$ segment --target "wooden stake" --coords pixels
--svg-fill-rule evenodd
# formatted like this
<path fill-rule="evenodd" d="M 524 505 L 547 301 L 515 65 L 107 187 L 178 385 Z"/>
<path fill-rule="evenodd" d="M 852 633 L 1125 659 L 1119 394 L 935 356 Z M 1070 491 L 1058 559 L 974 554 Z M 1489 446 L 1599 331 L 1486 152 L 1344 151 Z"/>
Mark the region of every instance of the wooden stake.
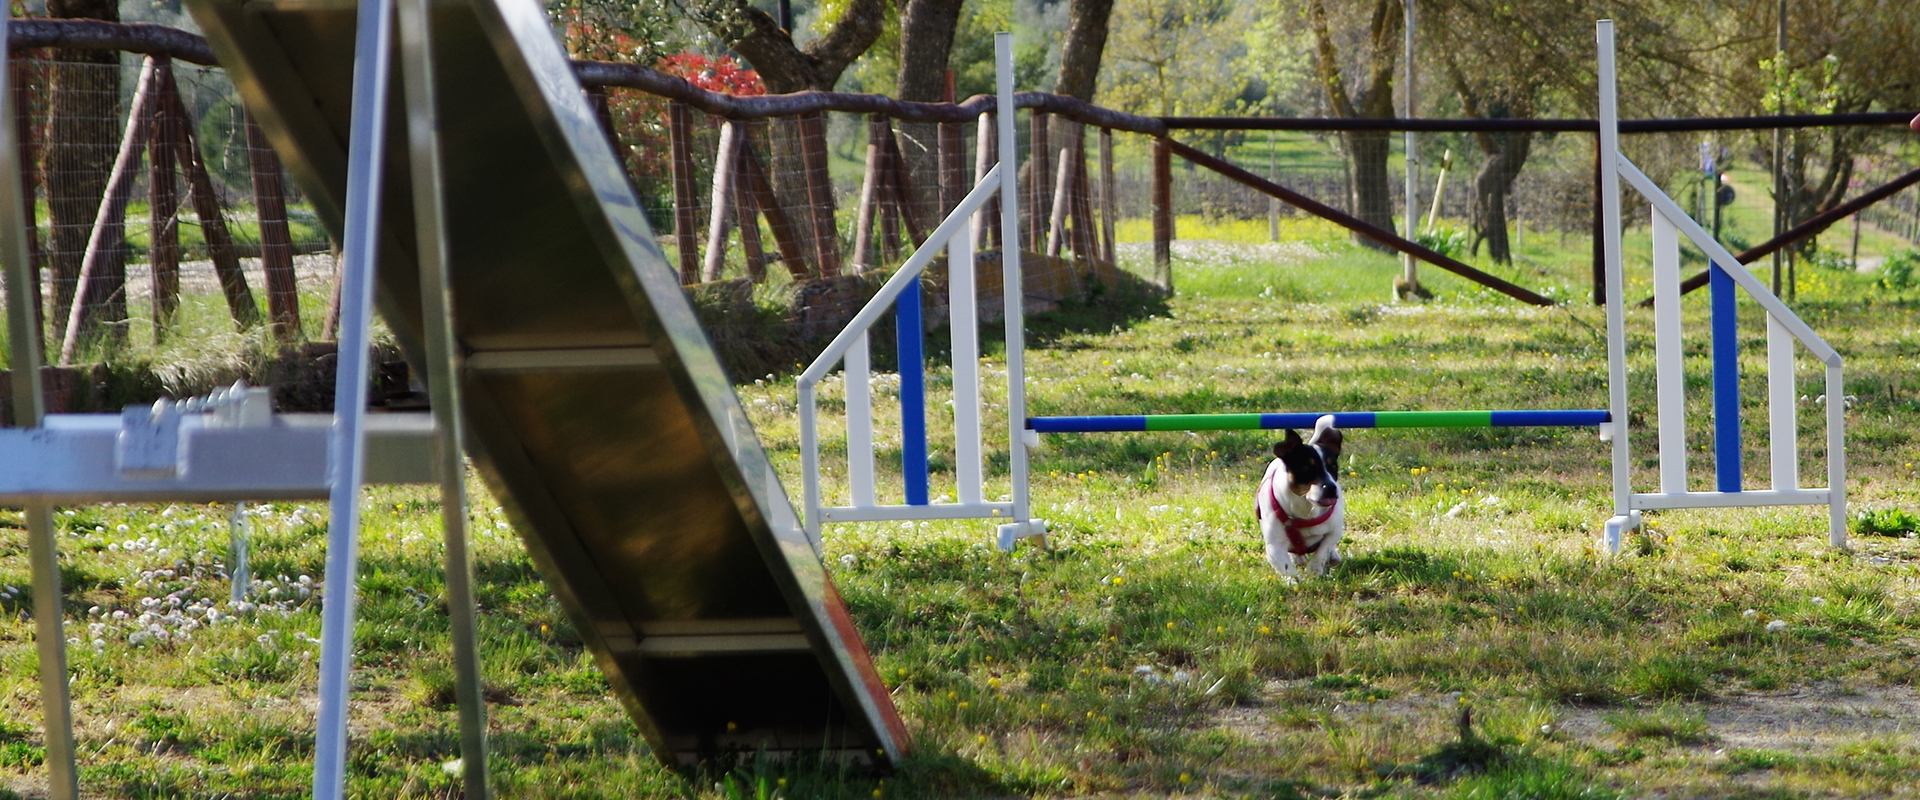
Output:
<path fill-rule="evenodd" d="M 700 264 L 696 229 L 694 175 L 694 166 L 691 151 L 691 122 L 689 109 L 684 103 L 670 103 L 668 107 L 668 125 L 671 181 L 674 200 L 674 236 L 682 285 L 698 282 Z"/>
<path fill-rule="evenodd" d="M 976 132 L 976 152 L 974 184 L 978 185 L 986 176 L 996 162 L 995 156 L 997 129 L 992 112 L 979 115 Z M 976 252 L 1001 246 L 1001 230 L 997 191 L 982 208 L 981 213 L 985 222 L 976 226 Z"/>
<path fill-rule="evenodd" d="M 1117 266 L 1117 257 L 1115 245 L 1115 233 L 1117 206 L 1117 189 L 1115 183 L 1113 141 L 1112 129 L 1102 127 L 1099 133 L 1099 148 L 1101 164 L 1101 226 L 1104 260 L 1111 266 Z"/>
<path fill-rule="evenodd" d="M 707 249 L 701 280 L 709 282 L 720 280 L 724 269 L 730 218 L 729 204 L 734 195 L 735 167 L 742 138 L 735 122 L 722 120 L 712 183 Z M 743 226 L 752 220 L 742 218 Z"/>
<path fill-rule="evenodd" d="M 1022 245 L 1037 251 L 1044 246 L 1048 230 L 1042 223 L 1044 219 L 1041 215 L 1049 208 L 1048 183 L 1053 174 L 1050 158 L 1051 141 L 1048 132 L 1048 114 L 1035 110 L 1030 113 L 1029 191 L 1028 210 L 1024 227 L 1029 233 L 1027 242 Z"/>
<path fill-rule="evenodd" d="M 854 232 L 853 270 L 863 272 L 873 268 L 875 223 L 881 186 L 881 175 L 885 152 L 880 137 L 880 130 L 884 125 L 884 118 L 874 114 L 868 118 L 868 141 L 863 179 Z"/>
<path fill-rule="evenodd" d="M 247 283 L 225 222 L 219 200 L 194 139 L 192 119 L 180 97 L 174 77 L 170 71 L 160 76 L 161 99 L 178 123 L 180 136 L 175 140 L 176 156 L 188 178 L 189 196 L 200 222 L 204 238 L 231 315 L 238 328 L 245 330 L 259 323 L 260 315 Z"/>
<path fill-rule="evenodd" d="M 124 134 L 90 233 L 75 291 L 69 308 L 59 363 L 62 367 L 71 365 L 82 337 L 90 333 L 103 316 L 112 323 L 125 319 L 125 288 L 124 255 L 120 251 L 124 238 L 125 213 L 140 156 L 148 137 L 151 121 L 148 109 L 156 90 L 155 58 L 145 58 L 132 101 Z M 112 314 L 112 304 L 117 297 L 120 310 L 118 315 Z"/>
<path fill-rule="evenodd" d="M 1071 150 L 1063 147 L 1059 152 L 1058 165 L 1053 187 L 1046 244 L 1046 254 L 1051 257 L 1060 257 L 1065 240 L 1065 230 L 1072 180 L 1072 165 Z"/>
<path fill-rule="evenodd" d="M 1071 145 L 1073 152 L 1073 166 L 1069 212 L 1071 233 L 1069 242 L 1077 258 L 1093 265 L 1102 261 L 1097 243 L 1100 238 L 1093 224 L 1090 183 L 1084 132 L 1077 125 Z"/>
<path fill-rule="evenodd" d="M 836 277 L 841 274 L 841 252 L 834 219 L 834 201 L 828 167 L 825 117 L 823 113 L 815 113 L 800 117 L 801 144 L 811 219 L 817 259 L 817 277 Z"/>
<path fill-rule="evenodd" d="M 1152 159 L 1153 179 L 1152 192 L 1153 252 L 1154 282 L 1164 291 L 1171 291 L 1172 286 L 1170 245 L 1174 235 L 1171 182 L 1171 148 L 1169 140 L 1161 137 L 1153 140 Z"/>
<path fill-rule="evenodd" d="M 755 205 L 767 221 L 781 255 L 781 259 L 794 280 L 804 280 L 812 276 L 806 263 L 800 231 L 781 205 L 754 150 L 750 144 L 742 149 L 742 176 L 745 189 L 753 194 Z"/>
<path fill-rule="evenodd" d="M 180 248 L 178 226 L 179 192 L 175 172 L 178 161 L 176 153 L 180 124 L 164 103 L 151 103 L 149 113 L 151 122 L 148 145 L 149 174 L 150 246 L 149 254 L 154 343 L 161 344 L 172 325 L 178 309 Z M 170 59 L 157 59 L 156 69 L 171 73 Z"/>
<path fill-rule="evenodd" d="M 739 122 L 740 127 L 738 134 L 741 140 L 734 157 L 735 178 L 732 182 L 734 194 L 734 203 L 749 280 L 757 285 L 766 280 L 766 255 L 763 248 L 756 204 L 743 174 L 752 139 L 752 129 L 760 123 L 750 122 Z"/>
<path fill-rule="evenodd" d="M 244 117 L 255 201 L 258 218 L 262 266 L 266 285 L 271 330 L 276 341 L 289 344 L 304 338 L 299 307 L 299 297 L 286 204 L 281 162 L 263 132 L 248 113 Z"/>
<path fill-rule="evenodd" d="M 898 139 L 893 129 L 889 125 L 884 132 L 883 143 L 889 150 L 888 164 L 891 180 L 890 190 L 910 239 L 916 247 L 925 242 L 929 233 L 918 214 L 914 213 L 914 199 L 918 196 L 915 192 L 908 165 Z"/>

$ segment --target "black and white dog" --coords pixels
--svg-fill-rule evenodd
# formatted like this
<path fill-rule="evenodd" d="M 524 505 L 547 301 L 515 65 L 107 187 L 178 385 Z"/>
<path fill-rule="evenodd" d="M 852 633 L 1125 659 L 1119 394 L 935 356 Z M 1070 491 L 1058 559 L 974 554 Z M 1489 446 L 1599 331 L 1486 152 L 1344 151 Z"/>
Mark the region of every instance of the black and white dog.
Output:
<path fill-rule="evenodd" d="M 1297 581 L 1303 564 L 1316 576 L 1324 576 L 1329 566 L 1341 559 L 1336 547 L 1344 534 L 1344 504 L 1338 483 L 1338 461 L 1345 435 L 1333 426 L 1335 417 L 1326 414 L 1317 420 L 1311 440 L 1303 441 L 1296 431 L 1287 430 L 1284 440 L 1274 446 L 1275 459 L 1270 463 L 1256 495 L 1256 510 L 1265 541 L 1267 562 L 1284 578 Z"/>

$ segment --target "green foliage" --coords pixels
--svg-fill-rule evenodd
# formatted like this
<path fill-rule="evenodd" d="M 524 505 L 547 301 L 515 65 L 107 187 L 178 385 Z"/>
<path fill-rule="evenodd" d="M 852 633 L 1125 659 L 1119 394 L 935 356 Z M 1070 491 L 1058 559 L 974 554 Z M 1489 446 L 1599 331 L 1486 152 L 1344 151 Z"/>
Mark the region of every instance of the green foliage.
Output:
<path fill-rule="evenodd" d="M 1912 288 L 1916 285 L 1916 271 L 1920 271 L 1920 251 L 1912 247 L 1888 256 L 1880 271 L 1879 286 L 1884 289 L 1900 291 Z"/>
<path fill-rule="evenodd" d="M 1447 257 L 1458 259 L 1468 256 L 1469 231 L 1449 225 L 1437 225 L 1431 230 L 1424 230 L 1415 237 L 1415 242 Z"/>
<path fill-rule="evenodd" d="M 1901 508 L 1863 510 L 1855 514 L 1851 528 L 1853 532 L 1860 535 L 1879 536 L 1907 536 L 1920 531 L 1920 516 Z"/>

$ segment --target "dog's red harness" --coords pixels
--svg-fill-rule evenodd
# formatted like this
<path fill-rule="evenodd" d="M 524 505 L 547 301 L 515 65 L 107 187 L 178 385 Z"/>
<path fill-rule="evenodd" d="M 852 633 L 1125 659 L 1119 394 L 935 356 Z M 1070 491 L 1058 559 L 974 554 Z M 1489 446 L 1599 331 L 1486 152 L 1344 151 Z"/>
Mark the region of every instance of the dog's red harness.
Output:
<path fill-rule="evenodd" d="M 1304 519 L 1292 516 L 1282 504 L 1270 471 L 1263 479 L 1263 489 L 1271 498 L 1276 514 L 1281 518 L 1289 540 L 1289 551 L 1295 555 L 1306 555 L 1314 552 L 1304 539 L 1303 530 L 1327 522 L 1338 508 L 1344 497 L 1336 498 L 1335 503 L 1318 516 Z M 1260 511 L 1256 506 L 1256 518 Z"/>

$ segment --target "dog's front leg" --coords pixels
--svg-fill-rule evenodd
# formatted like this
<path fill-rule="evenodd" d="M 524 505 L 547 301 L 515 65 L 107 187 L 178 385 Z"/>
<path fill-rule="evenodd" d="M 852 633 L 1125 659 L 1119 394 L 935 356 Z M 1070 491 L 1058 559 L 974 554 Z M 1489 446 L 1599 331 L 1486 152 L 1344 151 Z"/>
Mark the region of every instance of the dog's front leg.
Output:
<path fill-rule="evenodd" d="M 1283 529 L 1269 518 L 1262 521 L 1265 544 L 1266 560 L 1281 578 L 1287 582 L 1292 583 L 1299 581 L 1299 574 L 1294 555 L 1290 552 L 1290 542 Z"/>
<path fill-rule="evenodd" d="M 1308 568 L 1315 577 L 1324 577 L 1331 563 L 1336 563 L 1340 558 L 1337 549 L 1337 545 L 1343 537 L 1343 529 L 1337 527 L 1323 538 L 1314 549 Z"/>

